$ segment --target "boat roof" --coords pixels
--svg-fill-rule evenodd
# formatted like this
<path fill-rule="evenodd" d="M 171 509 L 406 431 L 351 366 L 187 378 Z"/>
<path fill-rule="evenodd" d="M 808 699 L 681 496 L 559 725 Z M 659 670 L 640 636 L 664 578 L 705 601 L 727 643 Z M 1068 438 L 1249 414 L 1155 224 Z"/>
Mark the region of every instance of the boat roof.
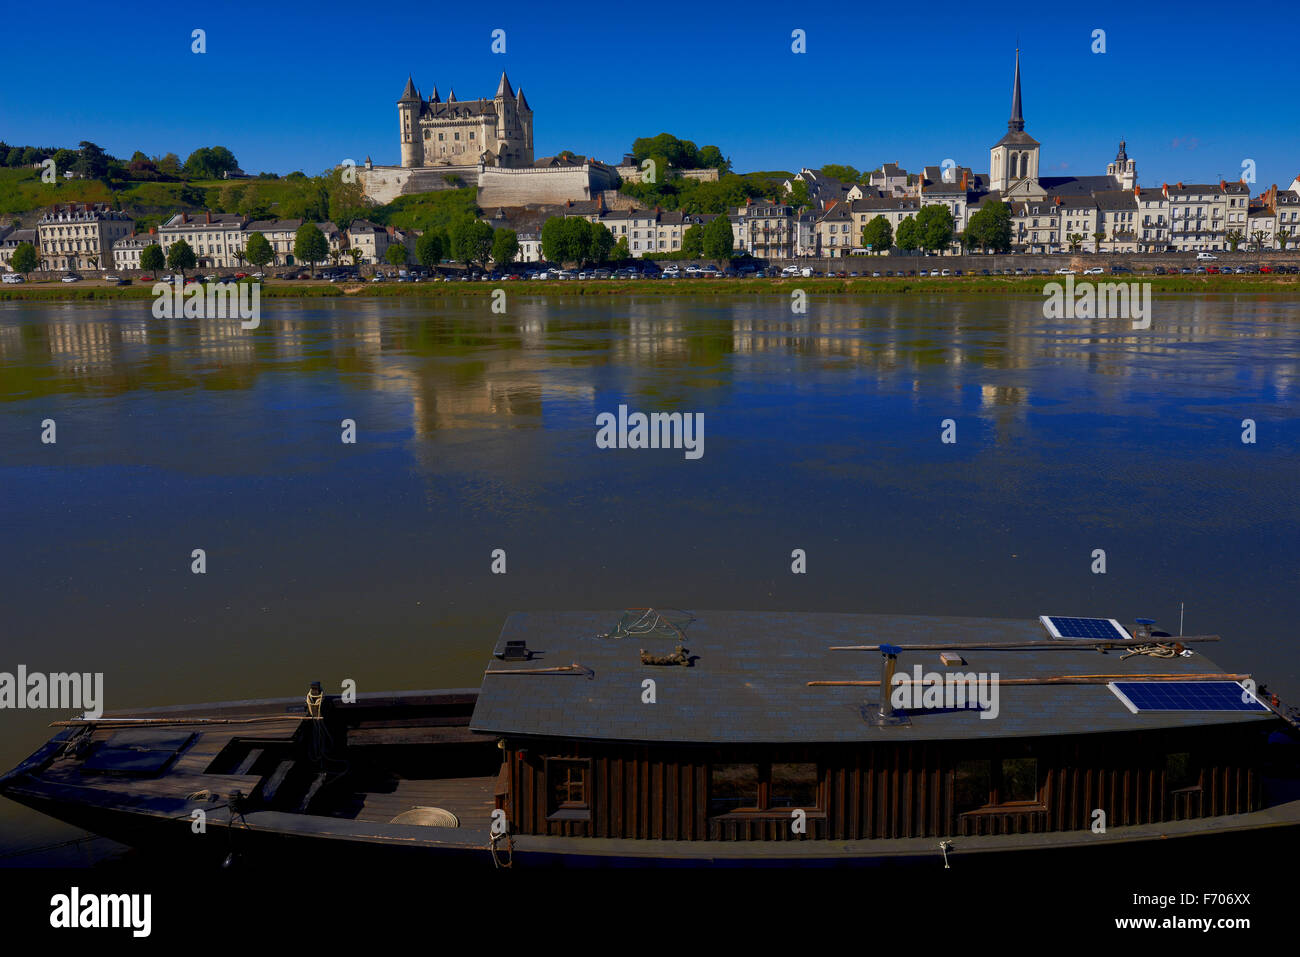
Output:
<path fill-rule="evenodd" d="M 900 652 L 898 671 L 997 673 L 1003 679 L 1074 675 L 1201 674 L 1222 672 L 1195 644 L 1191 657 L 1162 658 L 1066 647 L 962 651 L 963 646 L 997 642 L 1043 642 L 1051 639 L 1038 620 L 882 615 L 724 611 L 699 612 L 683 630 L 692 665 L 642 665 L 640 652 L 669 655 L 680 641 L 671 634 L 635 637 L 596 637 L 612 632 L 624 612 L 548 612 L 514 613 L 507 619 L 484 678 L 469 727 L 480 732 L 593 740 L 695 743 L 815 743 L 1022 737 L 1184 728 L 1276 719 L 1272 713 L 1213 711 L 1131 712 L 1105 684 L 999 685 L 997 718 L 981 718 L 978 709 L 909 710 L 910 727 L 879 727 L 870 719 L 879 704 L 879 687 L 808 686 L 811 680 L 879 680 L 882 656 L 876 651 L 831 651 L 831 646 L 948 643 L 965 658 L 965 665 L 944 667 L 938 650 Z M 532 656 L 527 660 L 501 660 L 507 641 L 524 641 Z M 654 703 L 643 703 L 644 679 L 654 679 Z M 583 670 L 541 671 L 578 664 Z"/>

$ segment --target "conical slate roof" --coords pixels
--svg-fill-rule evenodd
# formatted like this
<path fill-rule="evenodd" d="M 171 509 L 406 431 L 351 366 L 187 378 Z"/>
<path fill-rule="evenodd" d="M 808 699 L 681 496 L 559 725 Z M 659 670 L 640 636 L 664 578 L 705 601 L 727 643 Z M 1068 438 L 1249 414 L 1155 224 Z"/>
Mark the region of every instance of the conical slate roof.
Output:
<path fill-rule="evenodd" d="M 419 101 L 420 98 L 414 86 L 412 77 L 408 75 L 408 80 L 404 90 L 398 102 Z"/>
<path fill-rule="evenodd" d="M 496 93 L 496 97 L 513 97 L 514 93 L 509 82 L 505 71 L 503 71 L 500 81 L 498 89 Z"/>
<path fill-rule="evenodd" d="M 1017 48 L 1013 92 L 1013 98 L 1011 114 L 1008 124 L 1008 130 L 1012 132 L 1023 132 L 1025 125 L 1022 112 L 1021 85 L 1019 58 L 1019 51 Z"/>

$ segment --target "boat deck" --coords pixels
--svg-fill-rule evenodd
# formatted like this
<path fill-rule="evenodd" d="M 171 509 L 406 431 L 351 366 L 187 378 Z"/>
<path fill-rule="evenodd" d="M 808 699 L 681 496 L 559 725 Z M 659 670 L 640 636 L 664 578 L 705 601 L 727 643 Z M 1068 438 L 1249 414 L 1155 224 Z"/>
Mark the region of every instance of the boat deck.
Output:
<path fill-rule="evenodd" d="M 419 807 L 441 808 L 455 814 L 463 826 L 488 827 L 495 804 L 496 775 L 486 776 L 437 779 L 399 779 L 391 783 L 391 790 L 370 790 L 354 793 L 352 806 L 333 815 L 374 823 L 388 823 L 403 812 Z"/>

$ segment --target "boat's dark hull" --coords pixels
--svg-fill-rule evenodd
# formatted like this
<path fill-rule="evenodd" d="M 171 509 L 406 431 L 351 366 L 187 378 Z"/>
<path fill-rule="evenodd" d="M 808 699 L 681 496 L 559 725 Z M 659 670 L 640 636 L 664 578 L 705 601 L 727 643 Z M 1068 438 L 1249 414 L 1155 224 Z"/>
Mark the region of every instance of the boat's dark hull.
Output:
<path fill-rule="evenodd" d="M 292 867 L 323 854 L 332 864 L 490 869 L 510 864 L 519 869 L 562 868 L 866 868 L 933 871 L 945 867 L 937 837 L 923 848 L 860 847 L 839 842 L 655 842 L 526 836 L 498 843 L 494 858 L 486 829 L 359 827 L 353 822 L 255 811 L 231 827 L 225 810 L 213 812 L 206 821 L 206 833 L 196 834 L 189 818 L 179 819 L 162 808 L 97 807 L 50 795 L 10 782 L 6 796 L 59 820 L 135 848 L 139 863 L 180 863 L 199 870 L 220 866 Z M 1076 835 L 1037 835 L 1034 843 L 955 838 L 948 852 L 948 865 L 958 870 L 1037 867 L 1074 868 L 1146 866 L 1163 869 L 1233 860 L 1288 859 L 1300 846 L 1300 823 L 1216 829 L 1214 822 L 1200 822 L 1200 830 L 1177 833 L 1142 833 L 1146 828 L 1117 829 L 1107 836 L 1087 841 Z M 437 840 L 410 834 L 413 830 L 438 832 Z"/>

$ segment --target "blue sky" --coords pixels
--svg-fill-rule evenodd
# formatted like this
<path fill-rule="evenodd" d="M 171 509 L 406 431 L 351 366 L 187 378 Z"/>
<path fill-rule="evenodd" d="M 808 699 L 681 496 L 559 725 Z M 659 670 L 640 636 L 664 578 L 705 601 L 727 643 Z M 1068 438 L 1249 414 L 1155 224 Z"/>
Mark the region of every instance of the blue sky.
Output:
<path fill-rule="evenodd" d="M 1294 9 L 1280 4 L 1251 4 L 1248 17 L 1220 4 L 1108 5 L 1098 13 L 1046 4 L 991 25 L 989 5 L 967 6 L 968 16 L 912 12 L 904 5 L 795 5 L 764 2 L 693 8 L 674 4 L 551 5 L 506 3 L 441 7 L 411 3 L 216 3 L 203 8 L 141 8 L 73 0 L 66 3 L 10 5 L 5 14 L 7 79 L 0 97 L 0 137 L 11 143 L 70 146 L 89 138 L 115 154 L 176 152 L 183 158 L 199 146 L 225 144 L 248 171 L 317 172 L 347 159 L 398 162 L 396 102 L 409 71 L 426 96 L 434 85 L 463 99 L 494 94 L 502 68 L 530 99 L 538 156 L 566 149 L 616 162 L 635 137 L 665 132 L 720 146 L 740 171 L 847 163 L 863 169 L 894 160 L 911 170 L 949 158 L 984 172 L 990 147 L 1006 129 L 1016 41 L 1021 47 L 1026 129 L 1043 144 L 1041 175 L 1101 174 L 1124 136 L 1143 185 L 1239 178 L 1244 159 L 1256 161 L 1256 192 L 1300 174 L 1300 108 L 1295 103 Z M 191 30 L 207 30 L 207 53 L 191 53 Z M 491 31 L 506 30 L 506 54 L 491 53 Z M 790 52 L 794 29 L 807 31 L 807 53 Z M 1091 52 L 1096 29 L 1105 30 L 1106 53 Z"/>

